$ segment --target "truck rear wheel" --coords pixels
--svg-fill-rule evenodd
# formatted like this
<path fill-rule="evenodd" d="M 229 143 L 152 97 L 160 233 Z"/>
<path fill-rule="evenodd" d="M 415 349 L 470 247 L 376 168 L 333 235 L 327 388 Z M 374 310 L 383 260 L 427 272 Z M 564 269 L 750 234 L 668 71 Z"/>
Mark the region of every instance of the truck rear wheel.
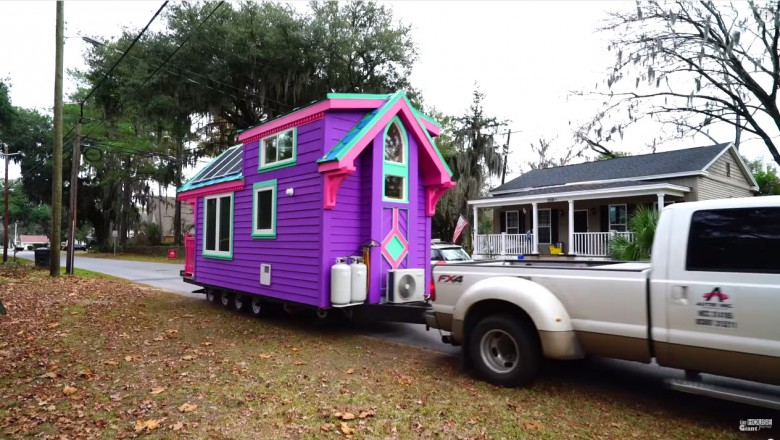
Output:
<path fill-rule="evenodd" d="M 536 335 L 531 326 L 510 315 L 503 314 L 488 316 L 477 323 L 471 332 L 468 348 L 468 353 L 480 377 L 493 384 L 503 386 L 517 386 L 526 385 L 532 382 L 538 373 L 541 363 L 541 349 Z"/>

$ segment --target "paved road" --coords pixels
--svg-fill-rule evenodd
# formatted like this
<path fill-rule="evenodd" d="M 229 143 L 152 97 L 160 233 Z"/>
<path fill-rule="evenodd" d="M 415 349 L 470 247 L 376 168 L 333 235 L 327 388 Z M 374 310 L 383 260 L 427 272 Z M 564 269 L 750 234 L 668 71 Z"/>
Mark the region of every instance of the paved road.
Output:
<path fill-rule="evenodd" d="M 672 391 L 664 388 L 663 379 L 683 377 L 680 371 L 663 367 L 609 359 L 588 359 L 583 361 L 565 362 L 548 362 L 541 380 L 562 387 L 592 387 L 596 393 L 608 392 L 624 399 L 632 405 L 634 400 L 639 401 L 650 411 L 662 411 L 704 423 L 732 423 L 736 433 L 740 418 L 773 418 L 775 427 L 771 432 L 764 430 L 757 438 L 780 438 L 780 413 L 764 409 Z M 180 265 L 101 259 L 76 256 L 75 267 L 103 273 L 171 291 L 178 294 L 202 299 L 205 295 L 192 293 L 197 287 L 183 282 L 179 276 Z M 387 323 L 360 323 L 347 329 L 339 328 L 339 331 L 350 331 L 399 343 L 422 347 L 445 355 L 442 361 L 455 365 L 460 364 L 457 355 L 461 349 L 442 344 L 437 330 L 426 331 L 422 325 Z M 780 400 L 780 387 L 763 385 L 707 375 L 703 375 L 705 382 L 773 394 Z M 17 255 L 22 258 L 33 259 L 33 252 L 21 252 Z"/>

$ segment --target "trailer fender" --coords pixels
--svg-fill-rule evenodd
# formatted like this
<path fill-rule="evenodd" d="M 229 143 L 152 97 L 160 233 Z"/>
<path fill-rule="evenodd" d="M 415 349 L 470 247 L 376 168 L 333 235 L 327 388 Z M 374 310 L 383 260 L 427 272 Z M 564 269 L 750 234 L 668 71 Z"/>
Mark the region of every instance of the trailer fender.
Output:
<path fill-rule="evenodd" d="M 575 334 L 569 314 L 563 305 L 555 295 L 542 285 L 526 279 L 515 277 L 491 277 L 479 281 L 467 288 L 456 303 L 453 318 L 453 337 L 457 340 L 465 343 L 465 330 L 464 325 L 469 312 L 477 310 L 479 305 L 489 301 L 493 302 L 502 301 L 515 306 L 527 314 L 537 330 L 545 357 L 556 359 L 575 359 L 583 357 L 583 352 Z M 512 313 L 511 307 L 505 311 Z"/>

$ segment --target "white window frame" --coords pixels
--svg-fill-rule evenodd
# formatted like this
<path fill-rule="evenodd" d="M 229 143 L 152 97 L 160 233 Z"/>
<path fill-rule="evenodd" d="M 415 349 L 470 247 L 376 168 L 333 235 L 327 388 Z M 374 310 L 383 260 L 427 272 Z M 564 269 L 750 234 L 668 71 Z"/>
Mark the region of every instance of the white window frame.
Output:
<path fill-rule="evenodd" d="M 538 216 L 537 223 L 537 232 L 539 239 L 538 244 L 551 244 L 552 234 L 552 225 L 551 227 L 552 219 L 552 213 L 550 208 L 543 209 L 538 209 L 537 212 Z M 550 241 L 544 242 L 540 240 L 544 235 L 540 231 L 544 228 L 548 228 L 549 232 L 548 236 Z M 541 221 L 542 218 L 541 213 L 544 211 L 548 212 L 548 224 L 543 224 Z"/>
<path fill-rule="evenodd" d="M 253 184 L 253 199 L 252 222 L 252 238 L 276 238 L 277 216 L 277 179 L 261 182 Z M 259 201 L 258 194 L 265 191 L 271 191 L 271 228 L 267 229 L 259 229 L 257 226 L 257 211 L 259 207 Z"/>
<path fill-rule="evenodd" d="M 628 215 L 627 204 L 609 204 L 607 214 L 608 220 L 608 232 L 613 231 L 613 225 L 622 225 L 625 227 L 622 231 L 618 230 L 614 230 L 617 232 L 624 232 L 628 231 Z M 611 210 L 612 206 L 617 207 L 621 206 L 624 207 L 625 213 L 625 223 L 612 223 L 611 214 Z M 657 206 L 656 209 L 657 211 Z"/>
<path fill-rule="evenodd" d="M 234 193 L 227 193 L 212 195 L 204 197 L 203 204 L 203 209 L 202 254 L 207 257 L 227 259 L 232 259 L 233 253 L 234 227 L 234 213 L 235 209 L 234 202 Z M 221 218 L 220 214 L 221 206 L 220 200 L 228 196 L 230 200 L 230 218 L 229 241 L 229 247 L 228 251 L 219 251 L 219 240 L 220 222 Z M 215 249 L 207 249 L 207 245 L 206 234 L 208 229 L 207 225 L 208 217 L 208 201 L 216 198 L 216 213 L 215 218 L 214 241 Z"/>
<path fill-rule="evenodd" d="M 297 127 L 293 127 L 286 130 L 281 131 L 265 137 L 260 140 L 259 145 L 258 172 L 259 171 L 274 169 L 295 164 L 297 159 Z M 292 132 L 292 155 L 289 159 L 279 160 L 279 150 L 278 143 L 277 141 L 276 159 L 275 161 L 267 163 L 265 161 L 266 142 L 271 139 L 279 137 L 289 132 Z"/>
<path fill-rule="evenodd" d="M 512 211 L 504 211 L 505 219 L 505 232 L 508 234 L 520 234 L 519 213 L 517 209 Z M 515 214 L 516 226 L 510 227 L 510 218 L 509 214 Z M 515 231 L 513 232 L 510 231 L 510 228 Z"/>

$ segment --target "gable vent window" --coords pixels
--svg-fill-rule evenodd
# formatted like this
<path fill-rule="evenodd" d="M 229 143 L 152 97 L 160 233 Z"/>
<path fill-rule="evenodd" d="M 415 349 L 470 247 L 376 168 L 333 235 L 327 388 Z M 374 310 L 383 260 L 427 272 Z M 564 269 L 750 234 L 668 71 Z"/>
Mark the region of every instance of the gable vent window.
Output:
<path fill-rule="evenodd" d="M 386 201 L 403 202 L 408 202 L 408 189 L 409 163 L 408 158 L 409 148 L 407 139 L 407 135 L 398 117 L 394 117 L 386 129 L 384 139 L 384 154 L 383 169 L 384 173 L 383 186 L 383 199 Z"/>
<path fill-rule="evenodd" d="M 728 163 L 726 165 L 726 175 L 727 177 L 731 177 L 731 165 L 732 164 Z"/>

